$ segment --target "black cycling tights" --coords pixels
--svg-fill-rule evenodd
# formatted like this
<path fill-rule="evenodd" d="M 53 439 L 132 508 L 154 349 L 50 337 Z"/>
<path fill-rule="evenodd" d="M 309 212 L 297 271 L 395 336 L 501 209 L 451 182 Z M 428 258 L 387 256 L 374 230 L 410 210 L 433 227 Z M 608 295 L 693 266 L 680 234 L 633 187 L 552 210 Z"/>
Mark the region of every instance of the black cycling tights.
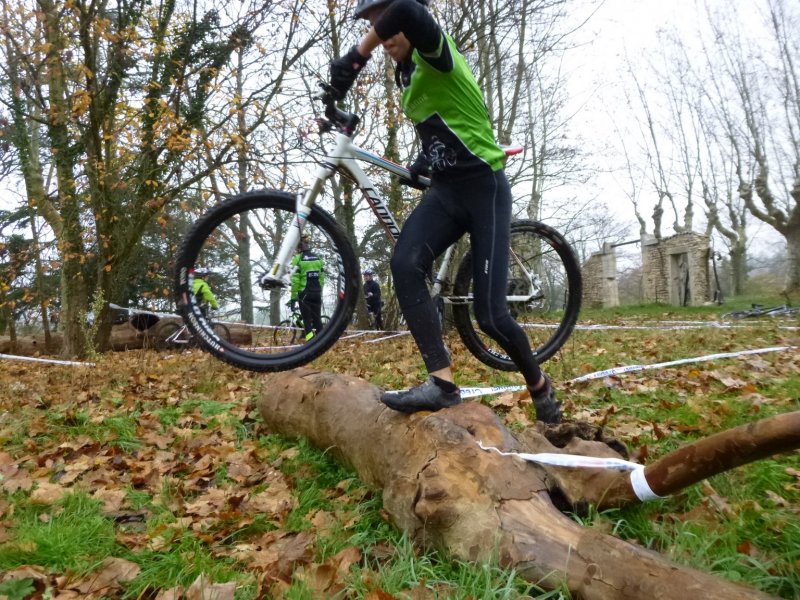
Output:
<path fill-rule="evenodd" d="M 449 355 L 444 345 L 437 311 L 426 284 L 426 276 L 434 260 L 465 233 L 469 233 L 474 267 L 474 309 L 480 328 L 500 345 L 519 368 L 529 386 L 534 387 L 541 378 L 541 372 L 526 335 L 510 314 L 506 304 L 511 210 L 511 191 L 504 172 L 500 171 L 458 182 L 436 180 L 404 224 L 391 264 L 399 305 L 430 373 L 450 366 Z"/>

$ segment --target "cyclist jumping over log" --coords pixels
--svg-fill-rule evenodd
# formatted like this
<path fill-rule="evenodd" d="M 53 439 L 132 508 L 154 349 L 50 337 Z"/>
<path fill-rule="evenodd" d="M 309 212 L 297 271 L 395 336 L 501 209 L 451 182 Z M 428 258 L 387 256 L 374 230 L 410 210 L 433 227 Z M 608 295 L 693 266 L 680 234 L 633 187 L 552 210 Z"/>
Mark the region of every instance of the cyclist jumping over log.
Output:
<path fill-rule="evenodd" d="M 366 35 L 343 56 L 330 62 L 330 83 L 339 99 L 343 99 L 378 45 L 396 62 L 396 80 L 402 91 L 402 109 L 414 123 L 422 142 L 423 151 L 409 169 L 414 177 L 431 174 L 431 185 L 404 225 L 391 261 L 398 301 L 430 376 L 426 382 L 403 392 L 386 392 L 381 399 L 387 406 L 402 412 L 442 409 L 461 402 L 434 302 L 427 291 L 426 277 L 435 259 L 463 235 L 469 232 L 474 268 L 474 307 L 479 326 L 507 352 L 522 373 L 534 401 L 538 419 L 552 424 L 561 420 L 561 411 L 549 378 L 543 374 L 524 332 L 512 317 L 506 303 L 508 256 L 512 201 L 511 190 L 504 171 L 505 153 L 496 143 L 482 94 L 468 65 L 450 37 L 443 32 L 426 7 L 427 0 L 358 0 L 354 15 L 369 21 L 371 26 Z"/>

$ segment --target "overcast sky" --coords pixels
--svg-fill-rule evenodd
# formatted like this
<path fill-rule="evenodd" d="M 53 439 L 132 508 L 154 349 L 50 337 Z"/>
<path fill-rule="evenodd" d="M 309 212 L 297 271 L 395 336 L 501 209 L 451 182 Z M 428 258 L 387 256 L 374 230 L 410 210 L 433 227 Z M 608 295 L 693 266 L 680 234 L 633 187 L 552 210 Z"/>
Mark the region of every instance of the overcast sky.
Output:
<path fill-rule="evenodd" d="M 636 95 L 635 84 L 627 72 L 629 64 L 634 66 L 638 78 L 646 86 L 655 80 L 654 69 L 648 64 L 652 55 L 660 51 L 659 33 L 675 32 L 688 47 L 699 47 L 700 29 L 706 23 L 705 2 L 696 0 L 605 0 L 593 15 L 588 8 L 571 13 L 578 22 L 590 17 L 571 39 L 576 48 L 567 52 L 563 65 L 568 78 L 572 110 L 574 114 L 572 129 L 580 132 L 583 142 L 582 147 L 596 167 L 618 171 L 600 176 L 586 193 L 593 193 L 621 218 L 635 222 L 632 206 L 620 185 L 627 184 L 623 157 L 618 150 L 620 143 L 617 127 L 636 131 L 636 118 L 625 104 L 625 93 Z M 722 2 L 729 7 L 734 3 L 741 18 L 752 24 L 759 16 L 759 7 L 766 3 L 762 0 L 707 0 L 713 6 Z M 757 224 L 751 234 L 765 242 L 780 238 L 768 226 Z M 646 219 L 651 220 L 654 194 L 642 194 L 640 211 Z M 626 145 L 632 153 L 640 149 L 640 138 L 638 132 L 626 136 Z M 699 223 L 694 228 L 700 230 L 705 224 L 701 206 L 696 206 Z M 665 214 L 664 233 L 671 233 L 672 214 Z M 638 224 L 631 230 L 636 238 Z"/>

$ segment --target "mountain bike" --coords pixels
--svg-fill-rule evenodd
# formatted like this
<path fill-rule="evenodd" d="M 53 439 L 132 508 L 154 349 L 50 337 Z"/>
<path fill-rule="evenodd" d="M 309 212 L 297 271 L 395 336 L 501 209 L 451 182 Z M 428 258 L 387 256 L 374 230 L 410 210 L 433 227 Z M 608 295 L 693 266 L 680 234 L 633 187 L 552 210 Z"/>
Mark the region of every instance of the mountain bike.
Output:
<path fill-rule="evenodd" d="M 160 349 L 178 348 L 179 349 L 200 346 L 198 339 L 192 333 L 185 323 L 174 320 L 162 320 L 155 328 L 153 335 L 153 344 L 155 348 Z M 207 321 L 218 338 L 226 341 L 231 344 L 232 338 L 229 328 L 224 323 L 213 321 Z"/>
<path fill-rule="evenodd" d="M 304 343 L 305 339 L 305 330 L 304 321 L 301 312 L 296 308 L 291 308 L 291 313 L 289 317 L 278 324 L 273 331 L 273 343 L 275 347 L 283 347 L 298 343 Z M 328 326 L 331 318 L 327 315 L 322 313 L 321 320 L 324 328 Z"/>
<path fill-rule="evenodd" d="M 254 191 L 231 197 L 212 208 L 192 226 L 181 244 L 176 260 L 175 287 L 177 303 L 186 323 L 205 350 L 224 361 L 241 368 L 257 371 L 280 371 L 306 364 L 332 347 L 349 324 L 360 293 L 360 269 L 348 236 L 330 213 L 316 203 L 322 197 L 326 182 L 337 173 L 352 179 L 393 244 L 401 231 L 387 204 L 358 162 L 368 163 L 408 183 L 431 184 L 425 177 L 414 183 L 407 169 L 352 143 L 361 117 L 339 109 L 327 89 L 319 98 L 324 106 L 324 118 L 318 118 L 318 133 L 334 135 L 334 147 L 318 165 L 311 187 L 299 193 L 280 191 Z M 513 315 L 526 332 L 539 363 L 551 358 L 570 336 L 576 322 L 581 304 L 581 275 L 576 256 L 565 238 L 553 228 L 533 220 L 512 221 L 507 301 Z M 326 327 L 305 344 L 276 340 L 275 331 L 287 317 L 285 306 L 290 294 L 292 270 L 290 263 L 301 235 L 309 235 L 314 252 L 324 261 L 323 311 L 331 317 Z M 502 370 L 517 370 L 516 365 L 493 340 L 479 330 L 472 308 L 472 258 L 469 251 L 463 256 L 453 283 L 447 277 L 455 246 L 451 246 L 445 253 L 429 285 L 438 305 L 452 304 L 454 324 L 467 349 L 486 365 Z M 235 284 L 236 292 L 218 299 L 226 314 L 235 314 L 252 331 L 248 343 L 235 344 L 220 337 L 200 310 L 192 293 L 194 268 L 210 264 Z M 505 150 L 509 157 L 522 151 L 521 146 Z M 254 310 L 254 302 L 265 302 L 265 309 Z"/>
<path fill-rule="evenodd" d="M 796 307 L 792 307 L 786 304 L 773 307 L 768 307 L 758 304 L 752 304 L 750 309 L 729 312 L 721 315 L 721 320 L 762 317 L 766 316 L 773 317 L 780 317 L 800 315 L 800 308 Z"/>

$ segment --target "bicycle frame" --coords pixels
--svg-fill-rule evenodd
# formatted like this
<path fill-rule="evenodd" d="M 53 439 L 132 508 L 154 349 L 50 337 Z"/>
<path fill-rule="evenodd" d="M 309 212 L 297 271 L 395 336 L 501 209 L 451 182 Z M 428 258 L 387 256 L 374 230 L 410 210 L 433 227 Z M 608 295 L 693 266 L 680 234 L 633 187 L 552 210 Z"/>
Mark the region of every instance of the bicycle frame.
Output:
<path fill-rule="evenodd" d="M 331 178 L 339 171 L 345 171 L 355 182 L 392 243 L 396 243 L 400 235 L 400 229 L 387 203 L 375 188 L 374 184 L 357 162 L 361 161 L 374 165 L 403 179 L 410 180 L 411 174 L 408 169 L 355 145 L 350 135 L 337 131 L 334 149 L 317 168 L 314 183 L 306 192 L 297 196 L 296 207 L 296 218 L 290 227 L 265 281 L 282 287 L 288 285 L 291 273 L 288 267 L 300 239 L 301 234 L 313 206 L 323 189 L 327 180 Z M 535 299 L 541 295 L 541 281 L 538 276 L 531 273 L 513 252 L 511 258 L 527 276 L 530 286 L 528 295 L 507 296 L 507 302 L 527 302 Z M 453 244 L 446 250 L 432 286 L 432 295 L 437 296 L 441 293 L 454 248 Z M 467 304 L 473 301 L 471 297 L 442 296 L 443 301 L 450 304 Z M 419 177 L 420 184 L 430 186 L 430 179 Z"/>
<path fill-rule="evenodd" d="M 192 335 L 185 323 L 182 326 L 164 340 L 167 344 L 184 344 L 188 345 L 192 338 Z"/>

